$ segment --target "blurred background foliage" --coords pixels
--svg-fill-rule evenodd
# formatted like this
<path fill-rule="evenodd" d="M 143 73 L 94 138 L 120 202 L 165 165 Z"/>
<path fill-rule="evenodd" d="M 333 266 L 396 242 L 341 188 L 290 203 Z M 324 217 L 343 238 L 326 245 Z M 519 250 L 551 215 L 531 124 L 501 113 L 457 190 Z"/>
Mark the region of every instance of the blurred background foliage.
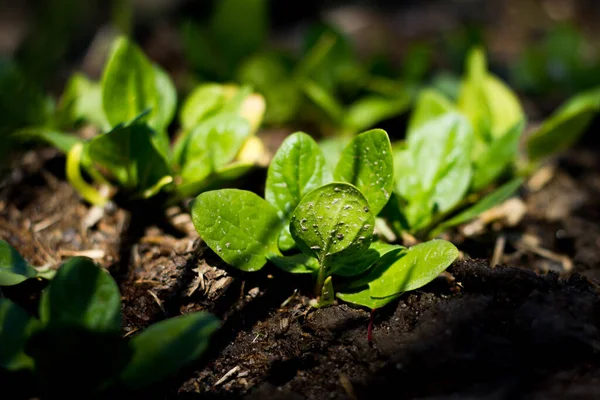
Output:
<path fill-rule="evenodd" d="M 491 69 L 529 101 L 525 102 L 528 113 L 535 118 L 545 115 L 568 96 L 600 83 L 599 25 L 600 9 L 594 0 L 484 0 L 358 1 L 310 0 L 294 2 L 259 0 L 88 0 L 3 1 L 0 6 L 0 104 L 4 108 L 2 130 L 37 122 L 45 115 L 73 72 L 80 71 L 92 79 L 98 79 L 110 40 L 118 33 L 130 34 L 151 58 L 170 72 L 181 94 L 188 93 L 195 84 L 206 81 L 249 83 L 265 95 L 268 104 L 266 122 L 275 125 L 318 120 L 322 131 L 356 131 L 369 127 L 368 114 L 377 114 L 375 119 L 382 120 L 406 108 L 418 85 L 433 85 L 454 99 L 467 50 L 480 43 L 488 50 Z"/>

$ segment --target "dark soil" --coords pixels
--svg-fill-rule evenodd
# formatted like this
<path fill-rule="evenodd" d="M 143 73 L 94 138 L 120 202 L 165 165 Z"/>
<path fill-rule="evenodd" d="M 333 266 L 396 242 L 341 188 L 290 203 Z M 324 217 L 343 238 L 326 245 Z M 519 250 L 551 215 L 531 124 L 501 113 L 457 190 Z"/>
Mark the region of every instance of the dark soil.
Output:
<path fill-rule="evenodd" d="M 198 239 L 186 210 L 174 206 L 161 215 L 146 218 L 117 208 L 88 229 L 80 224 L 90 210 L 66 182 L 59 167 L 63 161 L 56 153 L 43 150 L 25 157 L 0 189 L 0 238 L 10 241 L 31 263 L 57 265 L 62 259 L 75 254 L 91 254 L 114 274 L 121 287 L 123 302 L 123 336 L 129 336 L 162 319 L 193 311 L 208 310 L 224 321 L 206 356 L 171 379 L 137 395 L 152 398 L 205 398 L 358 399 L 394 395 L 399 398 L 460 399 L 534 399 L 595 398 L 600 389 L 600 292 L 596 281 L 600 278 L 599 167 L 593 153 L 575 151 L 561 159 L 550 181 L 537 192 L 523 191 L 528 214 L 516 227 L 493 226 L 477 237 L 455 237 L 467 254 L 449 269 L 449 274 L 375 313 L 373 342 L 367 342 L 368 312 L 342 305 L 316 310 L 307 305 L 312 287 L 310 280 L 289 276 L 269 266 L 255 274 L 244 274 L 228 267 Z M 4 289 L 2 293 L 34 310 L 41 283 Z M 496 241 L 501 235 L 508 239 L 501 261 L 518 267 L 491 267 L 487 261 L 468 259 L 468 254 L 490 258 Z M 525 235 L 551 254 L 518 247 Z M 569 260 L 572 269 L 566 271 L 556 256 Z"/>

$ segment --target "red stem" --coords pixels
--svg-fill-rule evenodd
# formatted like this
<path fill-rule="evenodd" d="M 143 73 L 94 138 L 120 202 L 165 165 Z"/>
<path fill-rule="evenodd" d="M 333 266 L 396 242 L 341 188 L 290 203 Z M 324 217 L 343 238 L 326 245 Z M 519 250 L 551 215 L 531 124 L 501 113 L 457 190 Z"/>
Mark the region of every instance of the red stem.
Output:
<path fill-rule="evenodd" d="M 370 317 L 368 327 L 368 332 L 367 336 L 368 342 L 370 345 L 372 342 L 372 336 L 374 320 L 374 316 L 376 309 L 372 309 L 370 315 Z"/>

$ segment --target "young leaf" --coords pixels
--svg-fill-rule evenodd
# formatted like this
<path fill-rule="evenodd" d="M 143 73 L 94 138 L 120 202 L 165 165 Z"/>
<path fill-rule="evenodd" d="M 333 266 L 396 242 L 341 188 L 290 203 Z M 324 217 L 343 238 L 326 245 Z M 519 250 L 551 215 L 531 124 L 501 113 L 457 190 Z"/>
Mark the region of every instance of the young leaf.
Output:
<path fill-rule="evenodd" d="M 345 276 L 356 276 L 363 273 L 373 266 L 373 265 L 385 255 L 391 252 L 395 252 L 406 248 L 398 245 L 389 244 L 381 241 L 373 241 L 367 251 L 366 251 L 354 260 L 336 267 L 335 272 L 336 275 Z"/>
<path fill-rule="evenodd" d="M 66 154 L 70 151 L 73 146 L 78 143 L 83 143 L 82 139 L 73 134 L 61 132 L 52 129 L 41 127 L 31 127 L 29 128 L 25 128 L 14 132 L 10 136 L 20 141 L 35 140 L 44 142 Z"/>
<path fill-rule="evenodd" d="M 341 123 L 344 113 L 343 107 L 335 97 L 335 96 L 326 89 L 310 79 L 305 79 L 301 87 L 303 91 L 312 102 L 327 115 L 328 118 L 335 124 Z"/>
<path fill-rule="evenodd" d="M 515 178 L 500 187 L 486 196 L 474 205 L 448 220 L 439 225 L 429 236 L 433 237 L 450 228 L 472 220 L 485 211 L 501 203 L 507 199 L 523 184 L 523 178 Z"/>
<path fill-rule="evenodd" d="M 370 288 L 367 286 L 362 286 L 361 288 L 355 291 L 350 291 L 345 293 L 339 292 L 336 293 L 336 296 L 345 302 L 362 306 L 372 309 L 372 310 L 380 308 L 388 304 L 395 299 L 396 299 L 401 295 L 395 295 L 384 298 L 377 298 L 371 297 L 370 293 Z"/>
<path fill-rule="evenodd" d="M 84 75 L 76 72 L 70 79 L 61 98 L 56 111 L 57 126 L 64 129 L 72 127 L 82 120 L 93 124 L 104 130 L 110 129 L 110 125 L 107 120 L 102 107 L 102 89 L 100 83 L 91 81 Z"/>
<path fill-rule="evenodd" d="M 308 135 L 302 132 L 297 132 L 286 138 L 273 158 L 268 169 L 265 191 L 265 199 L 276 208 L 285 226 L 281 233 L 280 244 L 283 251 L 288 250 L 293 247 L 294 243 L 289 232 L 289 221 L 294 210 L 306 194 L 331 181 L 332 177 L 323 155 L 317 143 Z"/>
<path fill-rule="evenodd" d="M 411 136 L 414 131 L 424 124 L 446 113 L 451 111 L 455 108 L 451 101 L 442 93 L 434 89 L 425 89 L 420 92 L 409 121 L 406 135 L 407 139 Z"/>
<path fill-rule="evenodd" d="M 157 150 L 152 140 L 155 134 L 147 125 L 138 123 L 126 126 L 118 126 L 110 132 L 95 137 L 89 144 L 89 155 L 91 160 L 105 167 L 126 190 L 132 191 L 140 194 L 146 190 L 152 188 L 171 174 L 170 168 L 164 158 Z"/>
<path fill-rule="evenodd" d="M 90 259 L 83 257 L 73 257 L 61 266 L 49 287 L 43 292 L 40 304 L 40 318 L 44 324 L 56 328 L 74 328 L 103 333 L 119 333 L 121 325 L 121 304 L 118 286 L 109 274 L 98 266 Z"/>
<path fill-rule="evenodd" d="M 406 91 L 396 98 L 389 98 L 382 96 L 372 95 L 364 97 L 354 102 L 348 109 L 345 114 L 343 121 L 344 127 L 352 133 L 358 132 L 372 127 L 379 122 L 399 115 L 406 111 L 410 105 L 410 97 Z"/>
<path fill-rule="evenodd" d="M 251 192 L 234 189 L 223 189 L 200 194 L 191 205 L 191 214 L 193 223 L 198 233 L 211 249 L 227 263 L 244 271 L 254 271 L 263 267 L 270 256 L 280 254 L 277 245 L 277 240 L 281 227 L 281 222 L 275 209 L 263 199 Z"/>
<path fill-rule="evenodd" d="M 335 136 L 329 137 L 319 142 L 319 146 L 326 160 L 327 164 L 331 170 L 335 170 L 337 164 L 340 159 L 342 153 L 350 141 L 351 141 L 352 137 L 347 135 L 337 135 Z"/>
<path fill-rule="evenodd" d="M 408 201 L 412 211 L 407 210 L 406 215 L 412 228 L 417 229 L 428 220 L 435 206 L 439 212 L 447 211 L 453 207 L 463 198 L 471 183 L 472 170 L 469 157 L 464 155 L 470 155 L 473 141 L 473 132 L 468 121 L 459 114 L 452 112 L 430 121 L 414 131 L 408 142 L 408 149 L 396 152 L 395 161 L 398 165 L 397 189 L 399 194 Z"/>
<path fill-rule="evenodd" d="M 334 178 L 339 181 L 344 181 L 355 185 L 365 196 L 374 215 L 378 214 L 386 204 L 392 192 L 394 184 L 394 171 L 392 149 L 387 133 L 379 128 L 359 134 L 348 144 L 344 150 L 335 170 Z"/>
<path fill-rule="evenodd" d="M 368 249 L 373 237 L 375 218 L 366 199 L 356 187 L 345 183 L 331 183 L 315 190 L 306 195 L 292 214 L 290 229 L 293 238 L 304 253 L 315 256 L 323 266 L 333 273 L 337 265 L 354 260 Z"/>
<path fill-rule="evenodd" d="M 223 85 L 215 84 L 203 84 L 195 88 L 188 96 L 184 102 L 180 114 L 180 120 L 184 129 L 188 129 L 192 128 L 203 120 L 213 115 L 221 109 L 226 101 L 225 96 L 225 91 Z"/>
<path fill-rule="evenodd" d="M 383 263 L 377 265 L 369 275 L 373 279 L 368 283 L 370 290 L 370 296 L 376 298 L 384 298 L 419 288 L 430 282 L 455 261 L 459 254 L 458 250 L 452 243 L 442 240 L 434 240 L 419 244 L 410 248 L 391 264 Z"/>
<path fill-rule="evenodd" d="M 164 145 L 169 143 L 166 128 L 170 122 L 175 110 L 176 102 L 175 90 L 168 76 L 160 69 L 152 64 L 137 46 L 124 37 L 120 37 L 114 43 L 102 79 L 102 104 L 108 121 L 114 127 L 122 123 L 129 123 L 147 110 L 151 110 L 147 123 L 158 132 L 155 141 L 161 153 L 165 153 Z"/>
<path fill-rule="evenodd" d="M 4 240 L 0 240 L 0 286 L 9 286 L 16 285 L 26 280 L 37 276 L 37 270 L 30 266 L 27 262 L 13 247 Z"/>
<path fill-rule="evenodd" d="M 530 136 L 527 142 L 527 149 L 529 158 L 535 161 L 566 149 L 574 143 L 585 131 L 591 122 L 596 113 L 600 110 L 600 87 L 584 92 L 567 101 Z"/>
<path fill-rule="evenodd" d="M 485 151 L 480 153 L 474 160 L 472 190 L 477 191 L 486 187 L 490 184 L 516 160 L 519 142 L 522 133 L 526 123 L 522 119 L 504 135 L 491 143 Z"/>
<path fill-rule="evenodd" d="M 33 369 L 34 365 L 34 361 L 30 356 L 25 353 L 25 347 L 32 333 L 38 329 L 40 325 L 39 321 L 32 317 L 23 309 L 8 299 L 0 298 L 0 344 L 0 368 L 11 371 L 15 371 L 23 369 Z"/>
<path fill-rule="evenodd" d="M 202 181 L 212 173 L 224 167 L 232 161 L 250 134 L 250 123 L 245 119 L 232 113 L 221 113 L 203 122 L 191 131 L 182 151 L 182 169 L 181 173 L 184 183 L 190 183 Z"/>
<path fill-rule="evenodd" d="M 210 337 L 219 328 L 220 324 L 217 318 L 207 313 L 199 312 L 173 318 L 154 324 L 137 335 L 129 342 L 133 353 L 132 359 L 120 375 L 120 380 L 127 386 L 134 389 L 156 382 L 176 372 L 184 366 L 198 358 L 208 347 Z"/>
<path fill-rule="evenodd" d="M 304 253 L 299 253 L 289 256 L 284 256 L 276 255 L 269 257 L 269 260 L 278 267 L 287 272 L 299 274 L 314 274 L 318 272 L 319 266 L 317 259 Z"/>

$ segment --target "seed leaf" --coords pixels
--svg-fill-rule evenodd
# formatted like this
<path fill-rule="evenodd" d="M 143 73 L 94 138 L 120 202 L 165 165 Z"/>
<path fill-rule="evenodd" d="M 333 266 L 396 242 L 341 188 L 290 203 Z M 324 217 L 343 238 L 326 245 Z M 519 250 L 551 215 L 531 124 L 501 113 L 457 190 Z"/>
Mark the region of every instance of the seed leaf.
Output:
<path fill-rule="evenodd" d="M 73 257 L 61 266 L 49 287 L 42 295 L 40 303 L 40 319 L 48 326 L 61 329 L 67 329 L 74 328 L 103 333 L 119 333 L 121 326 L 121 304 L 118 286 L 109 274 L 98 266 L 90 259 L 83 257 Z"/>
<path fill-rule="evenodd" d="M 287 272 L 299 274 L 313 274 L 318 272 L 319 266 L 317 259 L 304 253 L 299 253 L 288 256 L 282 256 L 276 255 L 269 257 L 269 260 L 278 267 Z"/>
<path fill-rule="evenodd" d="M 332 177 L 323 155 L 317 143 L 308 135 L 302 132 L 297 132 L 286 138 L 272 160 L 268 170 L 265 191 L 265 199 L 278 210 L 278 214 L 284 223 L 285 228 L 281 231 L 280 248 L 285 251 L 293 247 L 294 243 L 289 232 L 289 223 L 292 213 L 306 194 L 331 181 Z"/>
<path fill-rule="evenodd" d="M 9 286 L 16 285 L 26 280 L 37 276 L 37 272 L 20 254 L 20 253 L 4 240 L 0 240 L 0 286 Z"/>
<path fill-rule="evenodd" d="M 220 325 L 219 321 L 212 315 L 202 312 L 198 312 L 173 318 L 154 324 L 137 335 L 130 341 L 130 347 L 132 351 L 132 358 L 120 375 L 120 380 L 130 388 L 138 388 L 158 381 L 176 372 L 184 366 L 196 359 L 205 351 L 208 346 L 210 338 Z"/>
<path fill-rule="evenodd" d="M 374 215 L 378 214 L 386 204 L 392 192 L 394 184 L 394 171 L 392 149 L 387 133 L 379 129 L 374 129 L 357 135 L 345 148 L 335 170 L 334 176 L 336 180 L 350 183 L 357 187 L 366 198 Z"/>
<path fill-rule="evenodd" d="M 390 244 L 380 241 L 373 241 L 370 246 L 369 249 L 362 254 L 356 259 L 348 263 L 338 266 L 335 270 L 335 275 L 348 276 L 355 276 L 363 273 L 373 266 L 375 263 L 385 255 L 391 252 L 404 249 L 402 246 Z"/>
<path fill-rule="evenodd" d="M 356 187 L 345 183 L 330 183 L 311 192 L 304 197 L 292 215 L 290 226 L 290 231 L 295 241 L 304 253 L 315 256 L 320 261 L 321 265 L 326 265 L 333 274 L 336 266 L 354 260 L 367 250 L 372 240 L 375 218 L 366 199 Z"/>
<path fill-rule="evenodd" d="M 251 192 L 234 189 L 221 189 L 223 190 L 210 191 L 200 194 L 191 205 L 191 213 L 193 224 L 201 237 L 213 251 L 229 264 L 244 271 L 254 271 L 263 267 L 270 256 L 280 254 L 277 245 L 277 239 L 282 225 L 276 211 L 268 202 Z"/>
<path fill-rule="evenodd" d="M 346 129 L 353 133 L 367 129 L 375 125 L 379 122 L 401 114 L 407 110 L 410 105 L 410 96 L 405 92 L 402 97 L 390 98 L 378 95 L 372 95 L 361 98 L 354 102 L 348 109 L 345 114 L 343 122 Z"/>

